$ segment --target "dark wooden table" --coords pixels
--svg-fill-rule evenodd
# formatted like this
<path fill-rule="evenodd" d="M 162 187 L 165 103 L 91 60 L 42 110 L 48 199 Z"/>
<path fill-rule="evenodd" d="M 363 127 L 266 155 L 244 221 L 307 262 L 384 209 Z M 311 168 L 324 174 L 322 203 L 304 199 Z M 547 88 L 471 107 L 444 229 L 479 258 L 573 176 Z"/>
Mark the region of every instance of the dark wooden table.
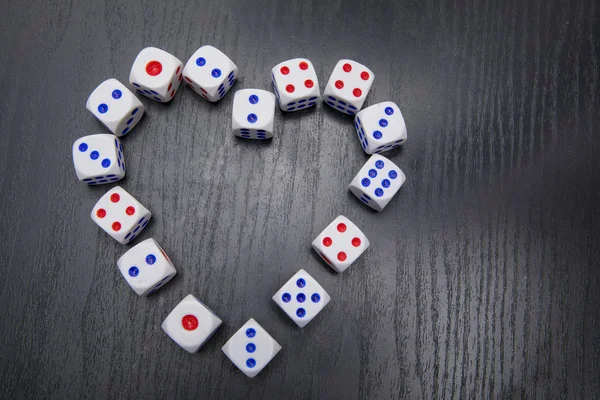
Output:
<path fill-rule="evenodd" d="M 194 2 L 190 1 L 64 2 L 40 0 L 3 2 L 0 18 L 0 240 L 0 398 L 5 399 L 349 399 L 550 398 L 596 399 L 600 397 L 600 154 L 600 4 L 596 1 L 414 1 L 410 2 L 306 1 Z M 286 59 L 305 55 L 315 63 L 322 90 L 337 59 L 350 58 L 366 64 L 377 74 L 366 104 L 396 100 L 406 118 L 409 138 L 403 149 L 386 154 L 408 175 L 406 185 L 382 213 L 374 213 L 350 194 L 346 187 L 368 156 L 362 152 L 351 119 L 324 106 L 286 115 L 276 112 L 276 138 L 262 143 L 237 139 L 230 133 L 232 94 L 213 106 L 183 86 L 169 105 L 143 99 L 148 115 L 123 141 L 129 171 L 121 185 L 153 212 L 153 220 L 139 240 L 154 237 L 162 244 L 178 268 L 178 277 L 148 299 L 136 296 L 116 269 L 116 259 L 128 249 L 106 235 L 88 217 L 93 204 L 110 186 L 90 188 L 75 180 L 70 149 L 76 137 L 106 131 L 84 107 L 89 93 L 103 80 L 112 76 L 125 83 L 137 51 L 150 44 L 167 50 L 185 62 L 201 44 L 214 44 L 236 61 L 241 73 L 235 88 L 270 88 L 270 68 Z M 216 335 L 195 356 L 182 351 L 159 327 L 172 308 L 189 292 L 206 302 L 225 322 Z M 356 265 L 337 276 L 310 249 L 311 240 L 338 214 L 344 214 L 361 227 L 373 244 Z M 282 344 L 284 350 L 253 381 L 247 378 L 222 354 L 221 345 L 252 316 Z M 304 329 L 297 328 L 270 298 L 299 267 L 308 270 L 332 296 L 331 304 Z"/>

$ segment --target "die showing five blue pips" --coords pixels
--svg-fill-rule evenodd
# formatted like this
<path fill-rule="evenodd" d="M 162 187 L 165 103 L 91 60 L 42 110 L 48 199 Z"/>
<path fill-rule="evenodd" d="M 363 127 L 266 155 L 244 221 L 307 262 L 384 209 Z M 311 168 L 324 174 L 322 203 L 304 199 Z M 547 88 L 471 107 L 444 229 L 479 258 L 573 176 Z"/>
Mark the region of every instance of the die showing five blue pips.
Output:
<path fill-rule="evenodd" d="M 288 282 L 286 282 L 282 287 L 273 297 L 273 301 L 300 327 L 304 327 L 307 324 L 329 303 L 330 297 L 327 293 L 310 274 L 301 268 Z"/>

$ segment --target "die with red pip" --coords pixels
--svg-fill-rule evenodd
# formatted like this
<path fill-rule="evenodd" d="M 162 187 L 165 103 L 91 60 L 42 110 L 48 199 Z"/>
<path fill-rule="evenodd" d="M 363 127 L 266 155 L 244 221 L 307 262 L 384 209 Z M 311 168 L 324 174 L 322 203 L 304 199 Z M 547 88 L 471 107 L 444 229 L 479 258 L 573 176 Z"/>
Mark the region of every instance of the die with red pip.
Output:
<path fill-rule="evenodd" d="M 360 110 L 372 85 L 374 78 L 374 73 L 365 66 L 355 61 L 346 59 L 342 59 L 336 65 L 331 75 L 323 94 L 325 103 L 337 110 L 347 114 L 354 115 Z"/>
<path fill-rule="evenodd" d="M 151 218 L 151 212 L 147 209 L 131 195 L 119 186 L 116 186 L 100 198 L 92 210 L 91 215 L 92 220 L 102 228 L 107 233 L 120 243 L 125 244 L 133 241 L 146 226 Z"/>
<path fill-rule="evenodd" d="M 274 130 L 275 97 L 272 93 L 259 89 L 244 89 L 236 92 L 234 97 L 232 111 L 232 128 L 234 135 L 247 139 L 268 139 L 273 137 Z"/>
<path fill-rule="evenodd" d="M 339 273 L 345 271 L 370 245 L 369 240 L 359 228 L 354 223 L 344 216 L 340 215 L 323 230 L 312 243 L 312 247 L 327 264 Z"/>
<path fill-rule="evenodd" d="M 148 47 L 141 50 L 134 62 L 130 71 L 129 80 L 131 84 L 136 88 L 136 92 L 156 101 L 163 103 L 170 102 L 173 98 L 178 89 L 182 79 L 182 74 L 183 64 L 179 59 L 164 50 L 153 47 Z"/>
<path fill-rule="evenodd" d="M 313 64 L 307 58 L 298 58 L 285 61 L 272 68 L 272 79 L 273 87 L 281 109 L 288 112 L 301 110 L 316 105 L 320 95 L 318 79 Z"/>

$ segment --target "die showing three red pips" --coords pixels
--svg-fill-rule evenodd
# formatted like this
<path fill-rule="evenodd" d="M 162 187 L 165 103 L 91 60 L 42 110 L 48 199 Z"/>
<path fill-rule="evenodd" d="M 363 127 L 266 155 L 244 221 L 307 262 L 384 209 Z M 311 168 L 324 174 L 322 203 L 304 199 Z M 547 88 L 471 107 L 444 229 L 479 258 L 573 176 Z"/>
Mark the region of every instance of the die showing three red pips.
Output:
<path fill-rule="evenodd" d="M 395 164 L 379 154 L 402 145 L 407 137 L 406 124 L 398 106 L 390 101 L 376 104 L 360 111 L 374 79 L 374 73 L 362 64 L 346 59 L 338 61 L 323 92 L 324 103 L 343 113 L 356 116 L 354 123 L 361 146 L 366 153 L 372 155 L 351 182 L 349 188 L 356 197 L 376 211 L 382 211 L 406 180 L 405 175 Z M 73 161 L 78 179 L 90 186 L 115 182 L 126 176 L 123 146 L 119 138 L 131 132 L 143 116 L 145 107 L 131 91 L 117 80 L 112 78 L 101 83 L 89 96 L 86 106 L 113 134 L 94 134 L 77 139 L 73 146 Z M 172 101 L 182 81 L 206 100 L 214 103 L 223 98 L 237 80 L 238 68 L 232 60 L 215 47 L 206 45 L 199 48 L 185 64 L 168 52 L 152 47 L 145 48 L 136 57 L 128 79 L 136 93 L 162 103 Z M 242 89 L 235 93 L 232 110 L 232 133 L 246 139 L 268 139 L 274 137 L 276 104 L 287 113 L 316 106 L 321 98 L 318 80 L 312 61 L 297 57 L 274 66 L 271 75 L 274 93 L 259 89 Z M 154 293 L 172 279 L 177 272 L 169 257 L 155 240 L 151 238 L 138 243 L 117 260 L 118 269 L 136 294 L 144 296 Z M 115 186 L 101 197 L 92 210 L 91 219 L 121 244 L 131 243 L 147 225 L 152 213 L 120 186 Z M 212 336 L 222 323 L 221 319 L 193 295 L 188 295 L 170 312 L 161 327 L 173 340 L 188 352 L 194 353 Z M 323 230 L 312 243 L 312 247 L 329 266 L 339 273 L 347 269 L 370 245 L 370 241 L 354 223 L 340 215 Z M 252 318 L 229 339 L 222 349 L 229 359 L 250 378 L 260 372 L 281 349 L 280 345 Z M 299 327 L 304 327 L 330 302 L 330 296 L 309 273 L 301 268 L 272 298 Z"/>

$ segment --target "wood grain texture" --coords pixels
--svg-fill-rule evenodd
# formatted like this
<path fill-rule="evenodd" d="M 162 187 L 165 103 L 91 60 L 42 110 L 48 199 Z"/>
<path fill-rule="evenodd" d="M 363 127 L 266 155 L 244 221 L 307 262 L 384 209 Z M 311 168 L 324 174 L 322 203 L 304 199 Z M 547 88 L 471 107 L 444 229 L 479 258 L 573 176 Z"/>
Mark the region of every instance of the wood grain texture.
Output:
<path fill-rule="evenodd" d="M 379 399 L 520 398 L 591 399 L 600 397 L 600 188 L 600 83 L 600 6 L 596 0 L 566 1 L 542 0 L 308 1 L 78 1 L 3 2 L 0 18 L 0 223 L 0 399 Z M 179 275 L 150 298 L 137 298 L 118 273 L 115 260 L 127 249 L 98 229 L 88 217 L 92 205 L 109 187 L 88 188 L 76 181 L 70 155 L 72 142 L 79 136 L 104 131 L 83 105 L 94 87 L 109 76 L 125 82 L 138 50 L 153 44 L 185 60 L 201 45 L 209 43 L 221 49 L 240 66 L 237 88 L 270 89 L 269 68 L 283 60 L 304 55 L 315 63 L 322 90 L 337 59 L 350 57 L 369 66 L 377 76 L 366 104 L 396 100 L 406 119 L 410 138 L 401 150 L 385 153 L 407 173 L 406 184 L 382 214 L 370 211 L 348 192 L 346 187 L 365 160 L 350 119 L 324 106 L 288 115 L 276 112 L 276 138 L 264 144 L 237 139 L 229 132 L 232 93 L 213 106 L 183 87 L 169 106 L 142 99 L 148 111 L 139 126 L 123 140 L 129 170 L 121 185 L 153 212 L 153 220 L 139 240 L 154 236 L 175 262 Z M 224 320 L 224 325 L 199 353 L 191 356 L 176 346 L 159 328 L 169 311 L 189 292 L 199 297 Z M 373 245 L 359 262 L 341 275 L 334 274 L 310 249 L 311 240 L 339 213 L 347 216 L 363 229 Z M 240 374 L 219 348 L 250 316 L 255 318 L 283 345 L 283 351 L 253 381 Z M 332 302 L 304 329 L 296 328 L 270 297 L 299 267 L 308 270 L 332 296 Z"/>

